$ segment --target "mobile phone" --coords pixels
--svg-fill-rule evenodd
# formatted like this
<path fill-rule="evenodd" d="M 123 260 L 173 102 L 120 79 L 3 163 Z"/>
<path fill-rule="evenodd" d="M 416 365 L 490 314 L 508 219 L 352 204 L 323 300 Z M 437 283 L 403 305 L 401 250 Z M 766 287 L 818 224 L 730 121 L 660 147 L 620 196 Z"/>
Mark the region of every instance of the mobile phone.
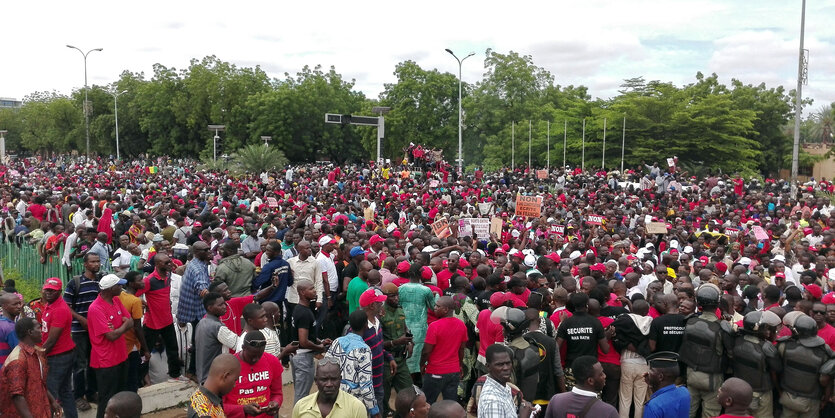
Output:
<path fill-rule="evenodd" d="M 405 336 L 409 338 L 412 338 L 413 336 L 412 332 L 410 331 L 406 331 Z"/>
<path fill-rule="evenodd" d="M 299 342 L 297 341 L 293 341 L 289 343 L 289 345 L 294 346 L 299 346 Z"/>

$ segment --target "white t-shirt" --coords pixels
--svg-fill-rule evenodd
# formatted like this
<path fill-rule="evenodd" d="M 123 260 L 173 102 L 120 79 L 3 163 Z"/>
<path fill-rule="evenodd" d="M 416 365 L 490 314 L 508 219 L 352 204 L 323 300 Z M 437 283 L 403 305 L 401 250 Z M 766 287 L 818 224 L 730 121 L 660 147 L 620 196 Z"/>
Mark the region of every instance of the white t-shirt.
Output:
<path fill-rule="evenodd" d="M 320 251 L 316 258 L 322 272 L 327 274 L 327 279 L 329 284 L 329 288 L 331 292 L 335 292 L 338 287 L 339 280 L 334 262 L 332 256 L 328 256 Z"/>

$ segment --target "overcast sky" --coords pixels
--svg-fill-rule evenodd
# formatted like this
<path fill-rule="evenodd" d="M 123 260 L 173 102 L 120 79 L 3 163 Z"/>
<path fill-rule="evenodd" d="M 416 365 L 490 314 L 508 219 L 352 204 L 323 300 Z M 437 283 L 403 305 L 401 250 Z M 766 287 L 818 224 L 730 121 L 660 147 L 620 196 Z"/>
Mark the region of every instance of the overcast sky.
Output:
<path fill-rule="evenodd" d="M 394 82 L 393 70 L 399 61 L 414 60 L 422 67 L 457 73 L 457 62 L 443 50 L 448 47 L 461 56 L 473 51 L 477 55 L 464 62 L 463 79 L 472 83 L 482 78 L 484 53 L 488 47 L 503 53 L 511 50 L 532 56 L 535 63 L 553 73 L 559 85 L 587 85 L 592 97 L 613 97 L 623 79 L 638 76 L 682 85 L 693 81 L 696 72 L 717 73 L 725 83 L 736 77 L 747 84 L 783 85 L 789 90 L 796 85 L 801 0 L 663 0 L 508 1 L 334 2 L 176 1 L 4 1 L 0 3 L 3 33 L 0 50 L 0 97 L 22 98 L 33 91 L 55 90 L 66 94 L 83 85 L 83 62 L 80 52 L 66 48 L 67 43 L 83 49 L 104 48 L 88 57 L 89 84 L 111 84 L 123 70 L 142 72 L 150 79 L 155 62 L 179 69 L 187 67 L 190 59 L 213 55 L 242 67 L 260 65 L 270 76 L 283 78 L 284 72 L 295 73 L 305 65 L 333 66 L 368 96 L 376 98 L 386 82 Z M 808 86 L 804 86 L 804 96 L 814 98 L 814 110 L 835 100 L 835 0 L 816 0 L 807 5 L 805 47 L 811 51 Z"/>

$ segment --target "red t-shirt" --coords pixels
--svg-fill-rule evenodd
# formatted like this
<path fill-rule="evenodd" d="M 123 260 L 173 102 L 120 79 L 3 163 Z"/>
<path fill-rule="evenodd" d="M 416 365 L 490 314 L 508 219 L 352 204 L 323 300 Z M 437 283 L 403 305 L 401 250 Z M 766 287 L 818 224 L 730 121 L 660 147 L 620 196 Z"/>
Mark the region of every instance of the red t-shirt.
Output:
<path fill-rule="evenodd" d="M 512 292 L 508 292 L 512 299 L 514 307 L 521 308 L 527 307 L 527 302 L 529 297 L 531 293 L 530 289 L 526 288 L 524 292 L 520 296 Z"/>
<path fill-rule="evenodd" d="M 835 350 L 835 327 L 828 324 L 825 324 L 823 328 L 818 330 L 818 336 L 822 338 L 826 343 L 829 347 Z"/>
<path fill-rule="evenodd" d="M 450 280 L 453 276 L 453 271 L 452 273 L 449 269 L 445 269 L 436 274 L 437 278 L 438 287 L 443 291 L 450 287 Z M 464 272 L 462 270 L 458 269 L 455 274 L 459 275 L 464 276 Z"/>
<path fill-rule="evenodd" d="M 604 354 L 598 344 L 598 358 L 601 363 L 608 363 L 617 365 L 621 365 L 620 359 L 620 355 L 617 350 L 613 348 L 611 339 L 608 340 L 610 347 L 609 352 Z M 601 323 L 604 329 L 613 323 L 615 321 L 613 319 L 608 317 L 601 316 L 597 318 Z"/>
<path fill-rule="evenodd" d="M 238 297 L 229 299 L 226 303 L 227 307 L 227 311 L 225 315 L 219 318 L 222 323 L 229 329 L 239 336 L 242 332 L 241 318 L 243 309 L 247 304 L 254 302 L 254 295 Z"/>
<path fill-rule="evenodd" d="M 46 342 L 48 335 L 50 329 L 57 327 L 62 329 L 61 334 L 50 352 L 47 356 L 52 356 L 64 353 L 74 349 L 75 345 L 72 339 L 71 332 L 72 315 L 70 310 L 63 298 L 59 297 L 54 303 L 46 305 L 41 315 L 42 333 L 42 341 Z"/>
<path fill-rule="evenodd" d="M 495 343 L 503 343 L 503 329 L 501 325 L 492 322 L 490 318 L 492 311 L 485 309 L 479 313 L 477 321 L 477 327 L 479 331 L 479 350 L 478 354 L 482 356 L 486 355 L 486 348 Z"/>
<path fill-rule="evenodd" d="M 27 211 L 31 212 L 31 215 L 40 221 L 43 221 L 47 210 L 45 206 L 36 203 L 28 206 Z"/>
<path fill-rule="evenodd" d="M 437 320 L 429 324 L 426 335 L 425 343 L 435 345 L 429 356 L 426 368 L 426 373 L 435 374 L 443 374 L 458 373 L 461 371 L 458 353 L 461 345 L 467 342 L 468 338 L 466 326 L 460 319 L 453 317 L 445 317 Z"/>
<path fill-rule="evenodd" d="M 136 291 L 136 296 L 138 297 L 144 294 L 147 306 L 147 311 L 144 317 L 144 325 L 151 329 L 159 330 L 169 325 L 173 324 L 173 318 L 171 310 L 170 287 L 170 277 L 161 277 L 156 270 L 144 278 L 144 288 Z"/>
<path fill-rule="evenodd" d="M 404 284 L 409 283 L 410 280 L 405 278 L 399 277 L 397 278 L 392 280 L 392 283 L 399 287 Z"/>
<path fill-rule="evenodd" d="M 88 311 L 88 329 L 91 346 L 90 366 L 94 368 L 106 368 L 115 366 L 127 360 L 127 354 L 125 338 L 124 334 L 112 342 L 103 335 L 122 326 L 123 317 L 128 317 L 129 313 L 124 307 L 118 297 L 114 297 L 111 305 L 104 301 L 100 294 L 91 304 Z"/>
<path fill-rule="evenodd" d="M 272 400 L 281 405 L 283 401 L 282 381 L 281 377 L 283 370 L 279 360 L 271 354 L 265 353 L 253 366 L 245 362 L 239 353 L 235 355 L 240 360 L 241 370 L 239 378 L 232 391 L 223 397 L 223 406 L 226 416 L 230 418 L 243 418 L 245 415 L 243 411 L 243 405 L 254 403 L 265 408 Z M 267 418 L 271 416 L 264 414 L 255 416 Z"/>

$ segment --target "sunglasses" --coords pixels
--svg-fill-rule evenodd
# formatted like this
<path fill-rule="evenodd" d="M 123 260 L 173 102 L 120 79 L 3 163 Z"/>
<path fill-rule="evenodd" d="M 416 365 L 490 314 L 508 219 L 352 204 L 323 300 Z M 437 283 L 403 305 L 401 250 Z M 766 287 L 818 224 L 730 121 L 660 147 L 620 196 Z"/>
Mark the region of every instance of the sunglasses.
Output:
<path fill-rule="evenodd" d="M 812 312 L 815 314 L 822 314 L 822 315 L 826 314 L 826 312 L 824 309 L 823 311 L 819 310 L 813 310 Z"/>
<path fill-rule="evenodd" d="M 252 340 L 250 341 L 246 341 L 242 344 L 255 348 L 265 347 L 267 342 L 265 341 L 267 340 Z"/>

